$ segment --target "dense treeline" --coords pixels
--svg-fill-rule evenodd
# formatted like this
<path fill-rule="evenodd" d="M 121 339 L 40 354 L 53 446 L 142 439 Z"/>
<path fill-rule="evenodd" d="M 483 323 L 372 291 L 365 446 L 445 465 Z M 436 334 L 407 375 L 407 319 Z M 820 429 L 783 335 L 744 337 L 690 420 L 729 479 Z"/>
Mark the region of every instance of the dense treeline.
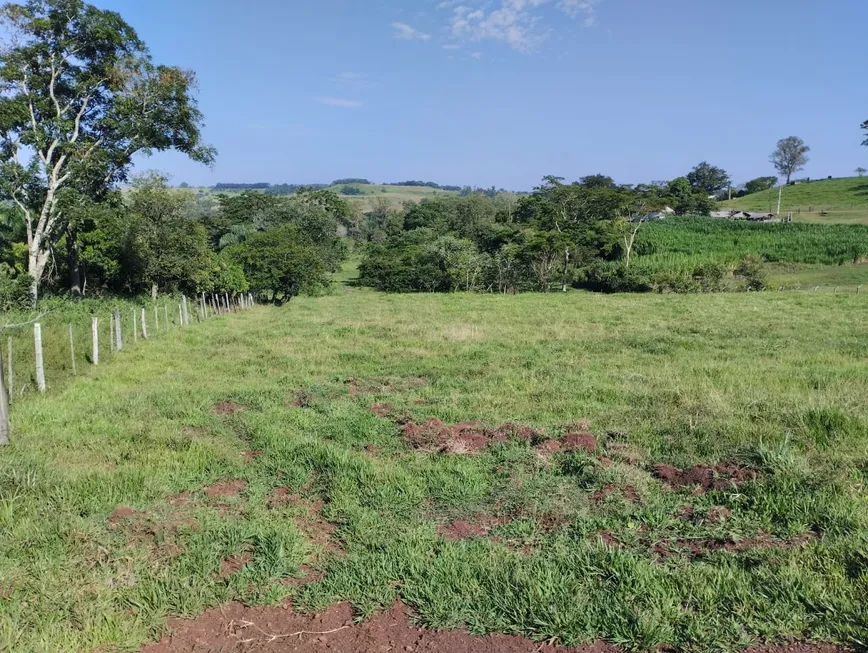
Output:
<path fill-rule="evenodd" d="M 428 182 L 413 180 L 394 183 L 387 183 L 383 185 L 393 186 L 416 187 L 425 187 L 440 190 L 455 192 L 461 191 L 463 187 L 454 185 L 441 185 L 434 182 Z"/>
<path fill-rule="evenodd" d="M 709 203 L 706 187 L 685 177 L 670 182 L 632 187 L 620 186 L 604 175 L 591 175 L 571 185 L 550 176 L 530 195 L 472 193 L 468 196 L 440 198 L 407 205 L 402 209 L 367 213 L 364 233 L 371 242 L 365 249 L 360 271 L 362 283 L 388 292 L 446 292 L 460 290 L 511 293 L 580 287 L 602 291 L 714 291 L 733 286 L 758 289 L 764 286 L 766 261 L 837 264 L 861 260 L 868 255 L 868 227 L 751 223 L 673 216 L 655 221 L 659 209 L 680 213 L 700 213 Z"/>

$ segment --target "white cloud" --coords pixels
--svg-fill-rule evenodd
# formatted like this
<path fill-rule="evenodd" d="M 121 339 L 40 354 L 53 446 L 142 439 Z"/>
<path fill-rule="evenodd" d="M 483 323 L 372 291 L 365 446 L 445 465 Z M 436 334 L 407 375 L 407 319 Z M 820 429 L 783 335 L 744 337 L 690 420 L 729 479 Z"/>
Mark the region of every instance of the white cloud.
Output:
<path fill-rule="evenodd" d="M 480 52 L 474 52 L 470 54 L 471 57 L 476 59 L 478 60 L 482 58 L 482 53 Z"/>
<path fill-rule="evenodd" d="M 405 23 L 395 22 L 391 26 L 395 29 L 394 38 L 405 40 L 419 40 L 426 41 L 430 39 L 432 35 L 424 33 Z"/>
<path fill-rule="evenodd" d="M 497 0 L 496 6 L 488 11 L 488 4 L 481 7 L 462 5 L 454 7 L 451 19 L 451 31 L 454 38 L 478 42 L 486 40 L 502 41 L 517 51 L 525 53 L 533 51 L 548 37 L 550 30 L 543 25 L 544 19 L 540 10 L 545 5 L 554 3 L 559 10 L 571 18 L 584 17 L 584 23 L 587 28 L 596 24 L 595 7 L 601 0 Z"/>
<path fill-rule="evenodd" d="M 318 97 L 317 102 L 328 106 L 344 108 L 358 108 L 364 105 L 362 101 L 331 97 Z"/>
<path fill-rule="evenodd" d="M 458 50 L 462 47 L 461 46 L 456 44 L 445 44 L 441 47 L 446 50 Z"/>

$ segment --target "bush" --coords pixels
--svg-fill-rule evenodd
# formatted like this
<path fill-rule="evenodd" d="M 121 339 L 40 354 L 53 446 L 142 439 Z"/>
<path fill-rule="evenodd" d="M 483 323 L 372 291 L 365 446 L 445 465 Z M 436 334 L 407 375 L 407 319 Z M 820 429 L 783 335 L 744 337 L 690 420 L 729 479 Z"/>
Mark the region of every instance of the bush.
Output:
<path fill-rule="evenodd" d="M 32 304 L 32 299 L 30 294 L 31 276 L 23 274 L 16 276 L 11 276 L 4 270 L 0 269 L 0 311 L 6 312 L 16 310 L 27 310 Z"/>
<path fill-rule="evenodd" d="M 634 267 L 627 267 L 623 262 L 613 262 L 599 261 L 590 266 L 586 272 L 584 281 L 579 284 L 588 289 L 606 293 L 627 292 L 648 292 L 654 289 L 653 285 L 648 275 Z"/>
<path fill-rule="evenodd" d="M 757 291 L 762 290 L 766 287 L 767 279 L 767 272 L 764 260 L 760 256 L 754 255 L 749 255 L 744 258 L 734 270 L 735 275 L 742 278 L 745 284 L 744 289 Z"/>
<path fill-rule="evenodd" d="M 703 292 L 718 292 L 724 290 L 724 280 L 729 272 L 725 265 L 718 263 L 709 262 L 697 265 L 694 269 L 692 275 L 693 280 L 699 285 L 699 289 Z"/>

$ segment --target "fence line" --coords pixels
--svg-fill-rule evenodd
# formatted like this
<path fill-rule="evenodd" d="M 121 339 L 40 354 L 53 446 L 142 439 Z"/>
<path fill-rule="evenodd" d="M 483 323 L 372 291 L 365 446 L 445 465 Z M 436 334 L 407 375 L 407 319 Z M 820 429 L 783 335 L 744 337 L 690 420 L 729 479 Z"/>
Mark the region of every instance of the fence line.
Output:
<path fill-rule="evenodd" d="M 8 445 L 10 440 L 9 405 L 35 385 L 40 394 L 50 389 L 51 369 L 47 378 L 43 346 L 47 347 L 49 362 L 62 360 L 66 355 L 66 363 L 59 366 L 60 370 L 67 369 L 65 376 L 77 376 L 78 361 L 76 351 L 90 352 L 90 357 L 86 353 L 81 357 L 95 367 L 100 364 L 100 316 L 90 315 L 90 342 L 84 338 L 84 346 L 76 347 L 76 330 L 73 323 L 50 326 L 48 330 L 44 330 L 40 320 L 44 313 L 29 321 L 19 324 L 0 325 L 0 332 L 8 330 L 5 366 L 0 354 L 0 446 Z M 124 325 L 121 319 L 120 308 L 116 307 L 109 313 L 108 327 L 109 359 L 124 351 L 123 336 Z M 24 382 L 14 383 L 13 346 L 13 330 L 33 324 L 32 347 L 16 348 L 20 352 L 15 359 L 19 372 L 18 377 Z M 146 307 L 132 308 L 130 322 L 126 328 L 132 330 L 132 345 L 138 344 L 139 325 L 143 340 L 149 339 Z M 230 312 L 228 296 L 222 298 L 226 301 L 226 310 L 212 311 L 210 315 L 207 307 L 209 299 L 213 306 L 219 295 L 213 294 L 208 298 L 204 292 L 201 299 L 202 311 L 194 310 L 198 323 L 213 317 Z M 163 311 L 165 319 L 165 333 L 170 333 L 169 304 L 154 302 L 154 333 L 160 331 L 160 307 Z M 177 329 L 190 325 L 187 297 L 182 296 L 177 321 L 174 325 Z M 252 308 L 255 304 L 252 295 L 246 293 L 243 298 L 233 298 L 234 305 Z M 33 358 L 21 355 L 29 350 L 33 352 Z M 79 345 L 82 345 L 83 333 L 79 333 Z M 58 334 L 58 326 L 67 333 Z M 22 366 L 30 371 L 21 373 Z M 27 330 L 20 332 L 23 337 Z"/>

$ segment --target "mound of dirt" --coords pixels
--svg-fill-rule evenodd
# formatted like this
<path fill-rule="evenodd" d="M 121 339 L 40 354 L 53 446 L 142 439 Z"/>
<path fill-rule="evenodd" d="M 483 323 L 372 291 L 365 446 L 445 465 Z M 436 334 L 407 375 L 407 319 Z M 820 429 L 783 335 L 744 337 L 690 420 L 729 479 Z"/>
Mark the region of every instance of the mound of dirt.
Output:
<path fill-rule="evenodd" d="M 741 466 L 733 462 L 722 462 L 712 466 L 706 465 L 700 465 L 687 469 L 682 470 L 666 464 L 658 464 L 654 466 L 653 471 L 654 476 L 675 489 L 695 487 L 697 495 L 712 490 L 722 490 L 733 489 L 744 483 L 757 479 L 757 471 Z"/>
<path fill-rule="evenodd" d="M 348 603 L 339 604 L 320 614 L 301 615 L 288 608 L 248 608 L 236 603 L 210 610 L 193 621 L 171 620 L 172 633 L 159 642 L 145 646 L 142 653 L 203 653 L 207 652 L 240 653 L 254 650 L 272 653 L 402 653 L 406 652 L 429 653 L 617 653 L 621 649 L 601 642 L 572 648 L 542 644 L 520 637 L 508 635 L 473 636 L 461 630 L 429 630 L 412 625 L 407 606 L 397 601 L 388 612 L 380 613 L 361 623 L 354 623 L 352 609 Z"/>
<path fill-rule="evenodd" d="M 227 401 L 225 402 L 221 402 L 215 405 L 214 410 L 215 415 L 231 415 L 238 411 L 243 409 L 243 406 L 233 401 Z"/>
<path fill-rule="evenodd" d="M 563 450 L 568 451 L 572 451 L 583 450 L 589 453 L 594 453 L 597 448 L 597 442 L 595 437 L 589 433 L 585 432 L 583 433 L 569 433 L 561 439 Z"/>
<path fill-rule="evenodd" d="M 475 421 L 459 422 L 452 426 L 447 425 L 437 418 L 433 417 L 420 424 L 408 422 L 402 426 L 402 435 L 414 448 L 425 451 L 437 451 L 446 453 L 461 454 L 473 453 L 484 449 L 492 442 L 504 442 L 511 438 L 530 440 L 541 437 L 539 433 L 530 427 L 509 423 L 493 428 L 486 428 L 481 422 Z"/>
<path fill-rule="evenodd" d="M 469 520 L 456 520 L 440 525 L 437 529 L 443 537 L 448 540 L 459 540 L 486 536 L 495 527 L 507 524 L 510 520 L 506 518 L 497 517 L 482 513 L 475 515 Z"/>
<path fill-rule="evenodd" d="M 242 480 L 233 480 L 231 481 L 221 481 L 208 486 L 204 488 L 206 496 L 211 497 L 216 497 L 235 496 L 246 490 L 248 483 Z"/>
<path fill-rule="evenodd" d="M 370 411 L 378 417 L 385 418 L 389 416 L 394 413 L 395 409 L 393 405 L 388 403 L 380 403 L 372 405 Z"/>

